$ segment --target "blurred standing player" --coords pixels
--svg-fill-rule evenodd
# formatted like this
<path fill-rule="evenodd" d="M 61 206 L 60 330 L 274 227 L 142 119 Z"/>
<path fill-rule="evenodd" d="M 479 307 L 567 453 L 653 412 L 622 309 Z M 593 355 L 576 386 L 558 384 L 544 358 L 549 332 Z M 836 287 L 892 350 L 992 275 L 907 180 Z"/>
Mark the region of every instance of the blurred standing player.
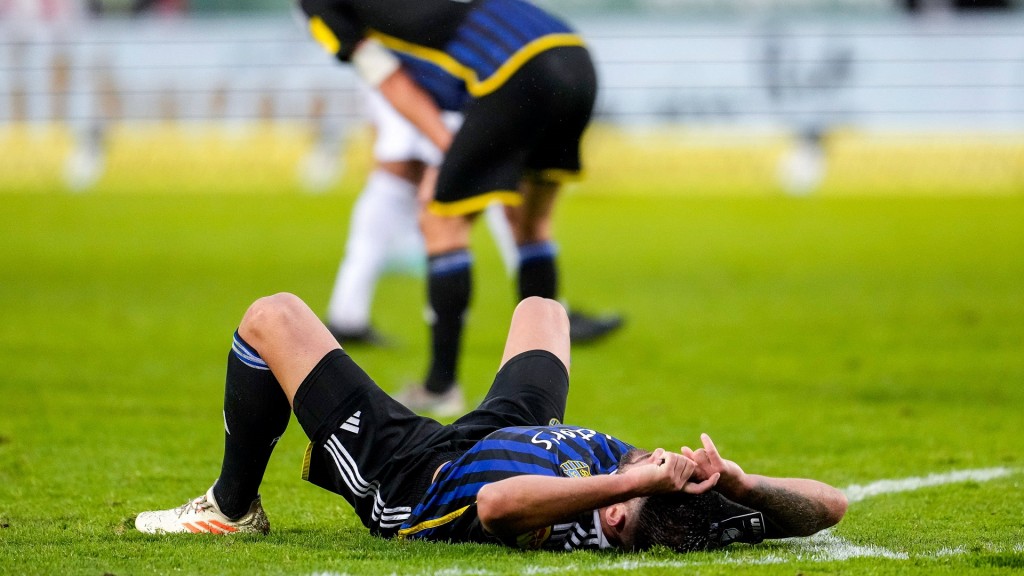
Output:
<path fill-rule="evenodd" d="M 105 157 L 103 143 L 111 94 L 108 71 L 95 44 L 88 41 L 90 16 L 97 15 L 103 10 L 99 0 L 0 0 L 0 30 L 3 36 L 2 46 L 6 47 L 8 63 L 3 66 L 8 72 L 9 98 L 7 120 L 15 122 L 46 123 L 63 123 L 72 131 L 73 148 L 64 165 L 64 178 L 71 190 L 82 190 L 94 184 L 104 171 Z"/>
<path fill-rule="evenodd" d="M 844 101 L 853 75 L 854 53 L 848 39 L 834 30 L 829 30 L 813 35 L 797 35 L 772 22 L 765 36 L 762 72 L 769 101 L 794 134 L 792 147 L 779 159 L 777 170 L 779 182 L 786 193 L 795 196 L 807 196 L 818 190 L 827 175 L 828 167 L 828 137 L 844 120 L 852 106 Z"/>
<path fill-rule="evenodd" d="M 428 207 L 419 214 L 428 257 L 428 300 L 434 316 L 431 328 L 432 358 L 424 384 L 404 391 L 398 398 L 408 406 L 442 415 L 460 412 L 463 400 L 455 378 L 465 314 L 470 301 L 472 260 L 468 245 L 473 218 L 495 200 L 505 205 L 519 246 L 519 296 L 557 297 L 556 249 L 552 232 L 552 213 L 562 179 L 580 172 L 579 141 L 591 117 L 597 86 L 593 64 L 581 38 L 564 23 L 523 0 L 299 0 L 314 36 L 329 53 L 354 65 L 361 77 L 378 90 L 446 155 L 438 171 L 427 170 L 423 190 L 434 191 Z M 455 135 L 444 125 L 440 109 L 465 111 L 464 124 Z M 610 317 L 600 329 L 613 330 L 622 320 Z"/>
<path fill-rule="evenodd" d="M 377 280 L 389 261 L 397 261 L 400 265 L 423 258 L 424 246 L 417 222 L 417 189 L 427 167 L 440 165 L 442 152 L 419 132 L 376 91 L 366 89 L 365 93 L 370 120 L 375 132 L 373 149 L 374 167 L 357 200 L 351 218 L 344 256 L 339 268 L 328 306 L 326 324 L 333 335 L 344 344 L 384 344 L 384 339 L 373 327 L 370 320 L 372 300 Z M 493 204 L 487 208 L 487 221 L 507 271 L 516 267 L 517 252 L 511 229 L 500 205 Z M 444 112 L 444 122 L 454 132 L 461 122 L 461 115 L 456 112 Z"/>
<path fill-rule="evenodd" d="M 408 267 L 410 261 L 423 259 L 423 239 L 417 224 L 417 188 L 427 167 L 438 167 L 442 158 L 441 152 L 377 92 L 366 89 L 365 94 L 370 118 L 375 134 L 373 153 L 375 165 L 356 202 L 351 218 L 344 256 L 340 265 L 327 309 L 326 323 L 333 336 L 346 345 L 383 345 L 386 339 L 371 325 L 371 309 L 376 283 L 389 262 Z M 514 236 L 501 203 L 491 203 L 485 211 L 486 221 L 507 272 L 511 276 L 517 272 L 519 255 Z M 445 124 L 455 132 L 461 123 L 461 113 L 444 112 Z M 582 344 L 605 334 L 592 329 L 577 336 Z M 592 319 L 591 326 L 601 326 L 601 319 Z M 574 317 L 588 319 L 585 314 L 577 312 Z M 582 322 L 577 320 L 577 333 Z"/>
<path fill-rule="evenodd" d="M 10 111 L 8 119 L 16 122 L 65 121 L 68 115 L 73 49 L 72 40 L 86 16 L 85 3 L 78 0 L 0 0 L 0 17 L 7 60 L 5 67 L 8 71 L 9 105 L 3 107 Z"/>

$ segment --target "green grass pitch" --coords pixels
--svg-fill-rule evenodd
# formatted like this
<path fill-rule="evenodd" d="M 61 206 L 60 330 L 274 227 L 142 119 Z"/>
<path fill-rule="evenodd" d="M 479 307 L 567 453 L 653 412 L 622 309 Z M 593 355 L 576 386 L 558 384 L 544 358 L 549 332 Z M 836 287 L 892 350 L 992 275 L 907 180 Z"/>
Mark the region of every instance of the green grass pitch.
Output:
<path fill-rule="evenodd" d="M 817 477 L 856 495 L 845 520 L 823 537 L 682 556 L 656 550 L 643 554 L 547 554 L 483 546 L 380 541 L 367 535 L 343 501 L 298 479 L 305 438 L 294 422 L 277 449 L 262 490 L 274 531 L 266 538 L 148 537 L 134 532 L 132 520 L 138 511 L 175 506 L 207 489 L 220 468 L 222 375 L 232 332 L 249 302 L 264 294 L 290 290 L 323 311 L 343 245 L 352 195 L 3 194 L 0 212 L 0 573 L 7 574 L 563 574 L 791 574 L 1020 573 L 1024 558 L 1024 197 L 927 198 L 621 197 L 595 183 L 567 195 L 558 212 L 564 296 L 582 309 L 622 311 L 629 319 L 623 332 L 597 346 L 575 349 L 568 420 L 610 432 L 641 446 L 676 448 L 710 432 L 724 454 L 756 473 Z M 422 280 L 391 275 L 379 287 L 375 321 L 396 343 L 387 350 L 352 349 L 353 356 L 390 391 L 422 373 L 426 350 Z M 514 294 L 484 233 L 479 231 L 475 290 L 461 375 L 470 396 L 481 398 L 497 365 Z"/>

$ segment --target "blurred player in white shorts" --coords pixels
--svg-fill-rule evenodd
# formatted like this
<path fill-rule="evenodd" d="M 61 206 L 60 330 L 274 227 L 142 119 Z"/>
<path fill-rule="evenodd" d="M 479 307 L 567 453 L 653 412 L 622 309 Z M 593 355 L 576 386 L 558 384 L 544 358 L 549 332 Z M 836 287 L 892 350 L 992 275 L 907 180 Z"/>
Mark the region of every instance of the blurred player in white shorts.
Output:
<path fill-rule="evenodd" d="M 374 167 L 353 209 L 346 246 L 328 305 L 326 322 L 333 335 L 344 344 L 383 344 L 383 339 L 373 327 L 370 318 L 375 286 L 380 275 L 391 262 L 410 267 L 425 265 L 425 251 L 418 223 L 417 189 L 427 166 L 439 166 L 443 154 L 378 92 L 367 88 L 367 110 L 375 132 Z M 518 265 L 518 250 L 502 205 L 494 203 L 485 211 L 486 219 L 508 274 L 513 275 Z M 453 132 L 457 130 L 463 118 L 458 112 L 444 112 L 444 121 Z"/>
<path fill-rule="evenodd" d="M 64 164 L 64 180 L 71 191 L 80 191 L 92 186 L 104 172 L 105 164 L 104 137 L 114 91 L 110 89 L 108 54 L 102 42 L 95 42 L 92 17 L 99 16 L 102 7 L 99 3 L 83 0 L 0 0 L 0 122 L 26 123 L 30 125 L 58 124 L 66 126 L 72 138 L 72 148 Z"/>

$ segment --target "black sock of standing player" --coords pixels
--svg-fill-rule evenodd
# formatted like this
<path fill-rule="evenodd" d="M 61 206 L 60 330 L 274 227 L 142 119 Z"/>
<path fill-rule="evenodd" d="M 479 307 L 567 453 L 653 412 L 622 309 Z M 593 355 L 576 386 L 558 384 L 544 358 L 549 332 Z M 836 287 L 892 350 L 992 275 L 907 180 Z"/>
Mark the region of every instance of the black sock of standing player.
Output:
<path fill-rule="evenodd" d="M 431 327 L 432 347 L 432 358 L 425 384 L 426 389 L 431 392 L 441 394 L 451 389 L 455 382 L 464 318 L 471 297 L 471 257 L 468 250 L 463 249 L 432 256 L 428 259 L 428 299 L 434 315 Z"/>
<path fill-rule="evenodd" d="M 232 349 L 228 357 L 224 404 L 225 444 L 221 473 L 214 486 L 214 497 L 222 512 L 230 518 L 235 519 L 244 515 L 256 497 L 274 447 L 287 427 L 291 410 L 286 396 L 273 374 L 259 355 L 235 331 Z"/>
<path fill-rule="evenodd" d="M 555 255 L 557 251 L 553 242 L 548 240 L 519 246 L 519 295 L 521 300 L 531 296 L 538 296 L 553 299 L 557 298 L 558 279 Z"/>

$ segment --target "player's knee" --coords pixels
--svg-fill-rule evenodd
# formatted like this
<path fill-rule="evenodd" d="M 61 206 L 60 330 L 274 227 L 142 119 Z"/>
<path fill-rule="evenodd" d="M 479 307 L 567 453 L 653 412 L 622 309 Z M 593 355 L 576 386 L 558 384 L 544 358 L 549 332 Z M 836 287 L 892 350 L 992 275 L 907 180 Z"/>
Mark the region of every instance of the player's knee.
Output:
<path fill-rule="evenodd" d="M 538 323 L 551 326 L 563 326 L 567 331 L 569 322 L 567 313 L 564 307 L 556 300 L 534 296 L 523 299 L 518 305 L 514 313 L 516 317 L 527 319 L 532 323 Z"/>
<path fill-rule="evenodd" d="M 304 304 L 296 295 L 288 293 L 280 293 L 258 299 L 248 308 L 239 327 L 239 333 L 250 345 L 257 346 L 258 342 L 276 329 L 286 324 Z"/>

